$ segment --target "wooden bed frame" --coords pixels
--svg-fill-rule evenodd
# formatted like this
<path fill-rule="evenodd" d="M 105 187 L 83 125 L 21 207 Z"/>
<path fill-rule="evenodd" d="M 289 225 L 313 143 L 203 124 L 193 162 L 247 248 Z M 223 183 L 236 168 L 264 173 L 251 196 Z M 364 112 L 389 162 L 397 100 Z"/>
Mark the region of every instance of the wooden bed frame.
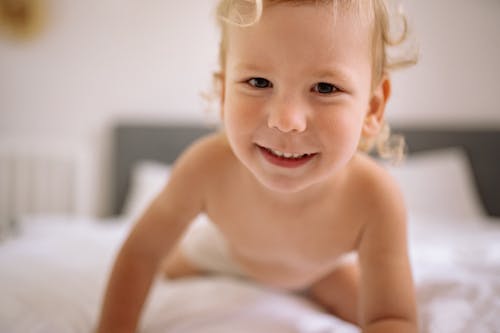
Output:
<path fill-rule="evenodd" d="M 215 130 L 215 127 L 205 126 L 197 124 L 167 124 L 161 123 L 149 124 L 120 123 L 113 128 L 112 175 L 112 211 L 115 215 L 121 213 L 129 186 L 129 181 L 133 165 L 140 160 L 154 160 L 169 164 L 173 163 L 178 155 L 194 140 Z M 464 148 L 470 160 L 475 180 L 481 200 L 487 213 L 492 216 L 500 217 L 500 129 L 452 129 L 436 128 L 432 129 L 418 128 L 397 128 L 393 130 L 404 135 L 408 145 L 409 154 L 422 151 L 456 146 Z"/>

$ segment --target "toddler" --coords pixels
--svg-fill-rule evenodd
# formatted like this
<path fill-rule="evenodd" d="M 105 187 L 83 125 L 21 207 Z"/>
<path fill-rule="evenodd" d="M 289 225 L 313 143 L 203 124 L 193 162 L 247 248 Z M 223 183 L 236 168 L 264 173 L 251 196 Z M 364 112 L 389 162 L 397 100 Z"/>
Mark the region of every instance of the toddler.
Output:
<path fill-rule="evenodd" d="M 220 113 L 223 130 L 194 142 L 175 163 L 168 183 L 138 221 L 120 250 L 108 284 L 98 329 L 102 333 L 136 331 L 142 308 L 154 277 L 159 272 L 172 278 L 213 272 L 235 274 L 278 288 L 300 292 L 319 304 L 332 314 L 357 325 L 364 333 L 417 332 L 416 304 L 407 247 L 405 206 L 398 187 L 385 170 L 363 151 L 377 143 L 384 150 L 384 114 L 391 90 L 387 47 L 395 42 L 390 37 L 387 5 L 384 0 L 221 0 L 218 7 L 218 16 L 222 32 L 220 51 L 220 72 L 216 75 L 220 89 Z M 209 219 L 189 229 L 190 224 L 201 212 Z"/>

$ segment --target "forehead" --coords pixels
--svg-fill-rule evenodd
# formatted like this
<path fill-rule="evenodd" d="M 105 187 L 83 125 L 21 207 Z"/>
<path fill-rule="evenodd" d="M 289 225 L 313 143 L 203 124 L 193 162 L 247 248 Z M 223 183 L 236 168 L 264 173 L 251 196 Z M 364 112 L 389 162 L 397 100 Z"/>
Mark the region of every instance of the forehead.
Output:
<path fill-rule="evenodd" d="M 364 20 L 353 10 L 342 9 L 332 3 L 315 3 L 303 4 L 281 3 L 266 6 L 259 21 L 249 27 L 227 26 L 227 49 L 228 63 L 236 58 L 246 58 L 251 61 L 280 63 L 281 64 L 306 62 L 310 64 L 325 62 L 350 63 L 371 62 L 371 24 Z"/>

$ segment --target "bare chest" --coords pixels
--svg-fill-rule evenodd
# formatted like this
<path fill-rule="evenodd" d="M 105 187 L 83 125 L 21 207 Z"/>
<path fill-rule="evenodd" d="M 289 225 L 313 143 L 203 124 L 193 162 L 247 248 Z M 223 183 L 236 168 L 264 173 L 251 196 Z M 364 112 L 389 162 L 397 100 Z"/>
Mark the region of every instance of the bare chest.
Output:
<path fill-rule="evenodd" d="M 246 270 L 249 274 L 256 278 L 276 285 L 289 286 L 296 286 L 304 284 L 329 270 L 336 262 L 339 256 L 355 249 L 360 227 L 353 217 L 348 215 L 346 210 L 333 203 L 324 203 L 296 206 L 277 206 L 253 196 L 249 197 L 243 192 L 238 195 L 223 196 L 208 205 L 207 213 L 212 221 L 216 224 L 228 243 L 232 255 Z"/>

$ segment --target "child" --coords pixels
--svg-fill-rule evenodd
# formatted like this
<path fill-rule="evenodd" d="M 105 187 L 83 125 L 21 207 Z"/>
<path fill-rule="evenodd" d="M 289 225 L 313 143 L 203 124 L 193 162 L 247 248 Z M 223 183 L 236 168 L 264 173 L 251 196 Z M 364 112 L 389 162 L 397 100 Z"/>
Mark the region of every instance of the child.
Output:
<path fill-rule="evenodd" d="M 98 332 L 132 332 L 136 330 L 142 307 L 154 277 L 160 270 L 171 278 L 193 274 L 224 271 L 242 275 L 268 285 L 303 293 L 335 315 L 359 326 L 363 332 L 417 332 L 416 308 L 412 275 L 407 252 L 406 215 L 400 191 L 386 172 L 358 147 L 374 141 L 382 128 L 385 106 L 390 94 L 386 45 L 390 45 L 387 9 L 383 0 L 322 1 L 222 0 L 218 8 L 222 31 L 220 84 L 221 116 L 224 130 L 196 142 L 176 161 L 169 183 L 152 203 L 135 226 L 120 251 L 113 269 L 105 297 Z M 203 212 L 213 224 L 197 226 L 182 243 L 177 243 L 192 220 Z M 354 258 L 345 255 L 356 253 Z"/>

